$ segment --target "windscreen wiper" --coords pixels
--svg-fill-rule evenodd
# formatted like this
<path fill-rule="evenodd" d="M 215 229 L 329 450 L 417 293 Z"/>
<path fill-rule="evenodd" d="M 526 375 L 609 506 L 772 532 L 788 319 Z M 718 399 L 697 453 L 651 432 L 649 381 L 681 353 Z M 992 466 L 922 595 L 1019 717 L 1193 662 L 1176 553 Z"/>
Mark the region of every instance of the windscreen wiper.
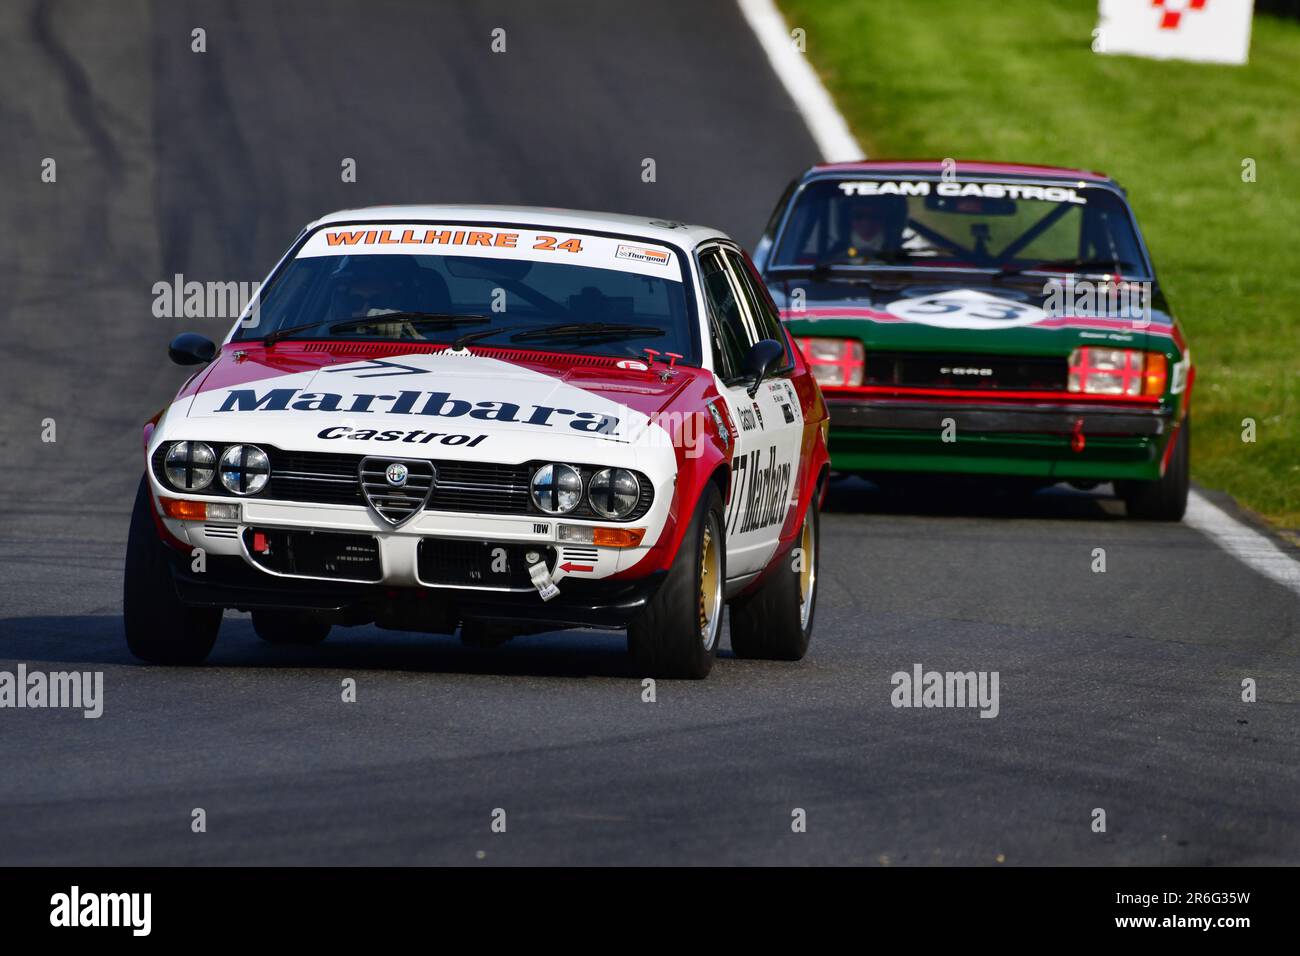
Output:
<path fill-rule="evenodd" d="M 463 334 L 456 338 L 449 346 L 452 351 L 459 351 L 469 343 L 498 334 L 510 331 L 518 327 L 500 327 L 494 328 L 474 330 Z"/>
<path fill-rule="evenodd" d="M 829 278 L 851 282 L 860 282 L 871 285 L 873 281 L 869 273 L 860 271 L 860 267 L 874 264 L 899 265 L 910 261 L 912 257 L 905 252 L 893 251 L 886 251 L 880 253 L 865 255 L 862 262 L 850 262 L 839 260 L 825 260 L 809 265 L 777 266 L 773 276 L 778 276 L 783 272 L 798 272 L 805 273 L 815 281 L 823 281 Z"/>
<path fill-rule="evenodd" d="M 264 346 L 270 347 L 279 341 L 289 336 L 314 329 L 320 326 L 321 322 L 312 322 L 278 329 L 271 332 L 264 336 L 262 340 Z"/>
<path fill-rule="evenodd" d="M 1018 266 L 1005 265 L 993 276 L 995 280 L 1028 272 L 1049 269 L 1075 269 L 1086 272 L 1106 272 L 1121 273 L 1132 267 L 1130 263 L 1109 259 L 1093 259 L 1089 260 L 1073 259 L 1061 259 L 1057 260 L 1046 260 Z"/>
<path fill-rule="evenodd" d="M 473 314 L 435 313 L 419 311 L 396 311 L 373 314 L 364 318 L 345 321 L 330 326 L 331 332 L 370 325 L 386 324 L 392 322 L 404 322 L 414 324 L 427 324 L 439 327 L 452 327 L 468 324 L 481 324 L 491 322 L 491 317 Z"/>
<path fill-rule="evenodd" d="M 532 339 L 559 337 L 656 337 L 667 334 L 664 328 L 642 325 L 627 325 L 615 323 L 588 322 L 586 323 L 567 323 L 525 330 L 511 336 L 511 341 L 522 341 Z"/>
<path fill-rule="evenodd" d="M 328 332 L 332 334 L 351 329 L 397 321 L 418 324 L 430 324 L 442 327 L 453 327 L 466 324 L 479 324 L 492 321 L 489 317 L 470 314 L 447 314 L 412 311 L 396 311 L 335 323 L 328 326 Z M 267 334 L 262 340 L 264 345 L 270 346 L 290 336 L 318 328 L 324 323 L 314 322 L 279 329 Z"/>

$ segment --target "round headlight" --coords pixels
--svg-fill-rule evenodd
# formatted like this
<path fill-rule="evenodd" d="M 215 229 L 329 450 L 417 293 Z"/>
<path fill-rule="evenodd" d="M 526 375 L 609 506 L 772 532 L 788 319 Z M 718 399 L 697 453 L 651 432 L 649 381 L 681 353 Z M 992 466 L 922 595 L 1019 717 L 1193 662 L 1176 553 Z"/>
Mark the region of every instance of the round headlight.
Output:
<path fill-rule="evenodd" d="M 234 445 L 225 449 L 220 459 L 219 476 L 221 484 L 229 491 L 238 495 L 255 495 L 264 488 L 270 476 L 270 466 L 268 456 L 259 448 L 252 445 Z"/>
<path fill-rule="evenodd" d="M 530 489 L 533 502 L 542 511 L 553 514 L 562 514 L 573 510 L 580 503 L 582 492 L 582 479 L 578 471 L 571 466 L 563 464 L 547 464 L 537 469 L 532 478 Z"/>
<path fill-rule="evenodd" d="M 640 495 L 640 486 L 637 477 L 631 472 L 623 469 L 613 468 L 599 471 L 588 482 L 588 500 L 593 510 L 602 517 L 610 519 L 621 519 L 632 513 L 638 503 Z"/>
<path fill-rule="evenodd" d="M 196 491 L 206 488 L 212 481 L 215 469 L 216 457 L 211 447 L 203 442 L 182 441 L 173 443 L 168 450 L 164 462 L 164 469 L 167 479 L 173 487 L 186 491 Z"/>

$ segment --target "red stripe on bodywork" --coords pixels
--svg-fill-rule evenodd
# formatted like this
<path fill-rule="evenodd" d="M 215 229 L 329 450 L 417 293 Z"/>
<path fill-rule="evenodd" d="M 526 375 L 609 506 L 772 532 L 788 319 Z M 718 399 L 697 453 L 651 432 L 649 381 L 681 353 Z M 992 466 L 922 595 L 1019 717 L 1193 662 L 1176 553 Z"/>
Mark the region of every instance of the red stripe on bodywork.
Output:
<path fill-rule="evenodd" d="M 1053 391 L 1023 391 L 987 389 L 928 388 L 886 385 L 876 386 L 828 386 L 823 390 L 831 398 L 846 397 L 857 398 L 888 397 L 911 398 L 924 400 L 943 399 L 945 404 L 964 402 L 1022 404 L 1026 401 L 1057 404 L 1126 404 L 1140 407 L 1158 404 L 1159 396 L 1119 396 Z"/>
<path fill-rule="evenodd" d="M 1087 170 L 1030 164 L 1023 164 L 962 159 L 959 164 L 963 175 L 1003 175 L 1015 177 L 1057 178 L 1071 180 L 1083 179 L 1095 182 L 1109 182 L 1109 177 L 1104 173 Z M 951 167 L 952 160 L 898 160 L 880 159 L 818 164 L 815 169 L 847 173 L 869 173 L 879 175 L 893 175 L 904 179 L 908 174 L 941 175 Z M 1193 0 L 1194 4 L 1204 0 Z"/>
<path fill-rule="evenodd" d="M 1181 339 L 1176 326 L 1162 323 L 1141 327 L 1132 320 L 1084 316 L 1051 316 L 1034 323 L 1012 326 L 1018 329 L 1081 329 L 1086 330 L 1127 331 L 1174 338 L 1181 348 Z M 884 324 L 906 323 L 924 325 L 884 311 L 858 307 L 820 306 L 814 309 L 799 311 L 783 309 L 781 313 L 783 321 L 794 321 L 819 318 L 857 318 Z"/>

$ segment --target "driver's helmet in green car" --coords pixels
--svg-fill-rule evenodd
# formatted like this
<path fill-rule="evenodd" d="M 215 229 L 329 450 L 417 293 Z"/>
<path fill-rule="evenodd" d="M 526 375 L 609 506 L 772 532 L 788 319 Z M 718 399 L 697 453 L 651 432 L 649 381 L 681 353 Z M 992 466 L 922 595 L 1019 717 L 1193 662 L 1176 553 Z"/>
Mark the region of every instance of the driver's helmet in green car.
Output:
<path fill-rule="evenodd" d="M 844 261 L 855 262 L 900 249 L 908 217 L 907 200 L 902 196 L 846 197 L 840 204 L 840 234 L 843 238 L 838 245 L 838 257 Z"/>

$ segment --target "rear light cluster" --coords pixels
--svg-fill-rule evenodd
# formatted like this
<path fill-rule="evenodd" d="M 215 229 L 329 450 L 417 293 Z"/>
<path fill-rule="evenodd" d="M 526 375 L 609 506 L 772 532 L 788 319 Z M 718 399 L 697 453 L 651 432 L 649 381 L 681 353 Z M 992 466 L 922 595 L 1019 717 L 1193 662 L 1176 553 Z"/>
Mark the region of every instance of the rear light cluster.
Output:
<path fill-rule="evenodd" d="M 862 343 L 854 339 L 820 338 L 799 338 L 796 343 L 809 364 L 814 377 L 819 384 L 825 386 L 860 386 L 864 383 L 865 353 Z"/>
<path fill-rule="evenodd" d="M 1086 346 L 1074 349 L 1069 358 L 1068 391 L 1074 393 L 1136 397 L 1158 397 L 1165 392 L 1168 370 L 1166 355 L 1156 352 Z"/>

